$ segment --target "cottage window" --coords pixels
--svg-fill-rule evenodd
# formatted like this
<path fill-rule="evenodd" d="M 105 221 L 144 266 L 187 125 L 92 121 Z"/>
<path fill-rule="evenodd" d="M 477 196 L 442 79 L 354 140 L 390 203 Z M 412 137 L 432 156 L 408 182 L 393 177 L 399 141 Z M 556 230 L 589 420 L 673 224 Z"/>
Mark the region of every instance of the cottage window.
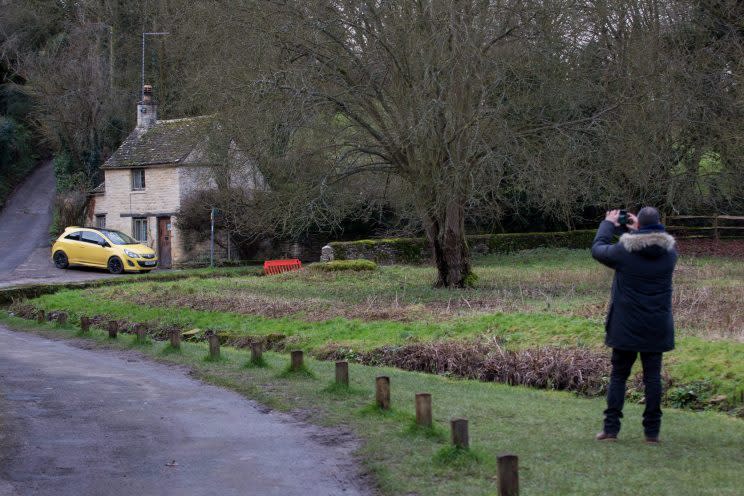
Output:
<path fill-rule="evenodd" d="M 100 229 L 106 228 L 106 215 L 104 214 L 97 214 L 95 217 L 95 224 L 97 228 L 102 228 Z"/>
<path fill-rule="evenodd" d="M 147 226 L 147 218 L 133 218 L 133 227 L 132 231 L 133 233 L 133 237 L 139 242 L 147 242 L 147 235 L 148 231 Z"/>
<path fill-rule="evenodd" d="M 132 177 L 132 191 L 145 190 L 145 169 L 132 169 L 131 173 Z"/>

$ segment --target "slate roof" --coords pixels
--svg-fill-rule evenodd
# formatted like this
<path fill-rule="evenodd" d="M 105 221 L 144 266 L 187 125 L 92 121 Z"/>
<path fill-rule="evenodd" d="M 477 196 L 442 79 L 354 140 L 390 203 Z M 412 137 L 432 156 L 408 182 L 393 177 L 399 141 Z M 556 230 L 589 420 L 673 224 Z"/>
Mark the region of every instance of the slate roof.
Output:
<path fill-rule="evenodd" d="M 107 161 L 103 164 L 102 168 L 118 168 L 141 167 L 150 165 L 177 164 L 188 156 L 204 139 L 214 122 L 213 116 L 203 116 L 168 120 L 159 120 L 151 127 L 145 131 L 135 129 Z"/>
<path fill-rule="evenodd" d="M 99 185 L 89 191 L 92 194 L 105 193 L 105 182 L 101 182 Z"/>

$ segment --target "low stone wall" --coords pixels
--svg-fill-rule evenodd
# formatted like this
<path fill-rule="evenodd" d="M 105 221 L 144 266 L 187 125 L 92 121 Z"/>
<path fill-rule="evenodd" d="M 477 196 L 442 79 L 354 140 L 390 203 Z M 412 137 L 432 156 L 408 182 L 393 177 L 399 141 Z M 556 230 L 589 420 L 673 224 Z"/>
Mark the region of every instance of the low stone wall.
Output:
<path fill-rule="evenodd" d="M 428 262 L 432 256 L 428 240 L 424 238 L 395 238 L 391 239 L 377 239 L 346 242 L 333 242 L 329 244 L 333 254 L 333 259 L 340 260 L 363 259 L 373 260 L 379 264 L 415 264 Z M 590 249 L 596 230 L 579 230 L 563 232 L 472 235 L 466 238 L 473 254 L 507 253 L 522 250 L 544 247 L 582 249 Z"/>

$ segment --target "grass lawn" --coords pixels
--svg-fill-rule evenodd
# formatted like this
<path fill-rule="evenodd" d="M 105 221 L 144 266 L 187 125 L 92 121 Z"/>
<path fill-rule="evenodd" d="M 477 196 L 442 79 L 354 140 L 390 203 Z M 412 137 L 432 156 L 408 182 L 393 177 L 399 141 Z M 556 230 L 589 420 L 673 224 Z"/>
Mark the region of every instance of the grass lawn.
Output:
<path fill-rule="evenodd" d="M 537 390 L 350 364 L 351 392 L 341 392 L 328 389 L 333 376 L 333 363 L 305 360 L 312 375 L 283 375 L 289 360 L 285 354 L 266 353 L 267 368 L 245 368 L 249 355 L 243 350 L 223 349 L 224 361 L 205 362 L 206 346 L 201 343 L 184 343 L 181 353 L 170 352 L 163 342 L 137 347 L 129 335 L 111 342 L 101 330 L 95 329 L 88 339 L 106 347 L 136 348 L 156 360 L 186 365 L 204 380 L 236 390 L 280 410 L 301 412 L 314 422 L 351 429 L 363 442 L 359 454 L 364 464 L 373 473 L 384 495 L 496 495 L 496 455 L 507 451 L 519 455 L 521 494 L 532 495 L 740 495 L 744 482 L 744 421 L 716 412 L 693 412 L 670 409 L 665 412 L 661 446 L 646 446 L 641 442 L 640 405 L 628 404 L 620 442 L 604 445 L 593 440 L 593 435 L 600 427 L 602 399 L 580 399 L 569 393 Z M 448 421 L 460 415 L 470 420 L 471 454 L 453 456 L 448 447 Z M 433 397 L 435 429 L 426 433 L 413 429 L 414 393 L 429 392 Z M 13 328 L 71 338 L 77 337 L 73 326 L 40 325 L 16 318 L 0 316 L 0 322 Z M 391 377 L 393 411 L 385 414 L 372 407 L 374 378 L 383 374 Z"/>
<path fill-rule="evenodd" d="M 423 341 L 486 337 L 497 338 L 504 347 L 514 350 L 539 346 L 573 346 L 602 349 L 604 315 L 612 275 L 584 250 L 540 249 L 505 255 L 494 255 L 475 259 L 475 270 L 479 277 L 476 288 L 457 292 L 432 288 L 434 268 L 421 266 L 392 266 L 364 272 L 327 272 L 308 270 L 267 277 L 218 271 L 174 281 L 145 281 L 79 290 L 67 290 L 33 299 L 31 304 L 47 310 L 68 310 L 75 315 L 98 314 L 131 320 L 226 331 L 232 334 L 262 335 L 279 334 L 289 336 L 287 345 L 315 351 L 331 344 L 342 345 L 352 352 Z M 704 388 L 706 396 L 725 395 L 728 406 L 740 405 L 744 394 L 744 306 L 738 303 L 744 299 L 744 262 L 729 258 L 681 258 L 675 277 L 675 314 L 678 330 L 677 349 L 666 356 L 666 370 L 676 384 Z"/>

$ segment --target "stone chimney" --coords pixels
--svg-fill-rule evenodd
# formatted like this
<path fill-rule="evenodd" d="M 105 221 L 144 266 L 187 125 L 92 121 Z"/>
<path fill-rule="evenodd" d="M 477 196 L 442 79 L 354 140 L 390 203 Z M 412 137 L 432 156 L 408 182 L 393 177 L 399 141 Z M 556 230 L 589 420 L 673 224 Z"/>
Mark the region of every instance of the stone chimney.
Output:
<path fill-rule="evenodd" d="M 157 106 L 152 97 L 152 85 L 144 85 L 143 90 L 143 100 L 137 104 L 137 129 L 146 130 L 153 126 L 157 120 Z"/>

